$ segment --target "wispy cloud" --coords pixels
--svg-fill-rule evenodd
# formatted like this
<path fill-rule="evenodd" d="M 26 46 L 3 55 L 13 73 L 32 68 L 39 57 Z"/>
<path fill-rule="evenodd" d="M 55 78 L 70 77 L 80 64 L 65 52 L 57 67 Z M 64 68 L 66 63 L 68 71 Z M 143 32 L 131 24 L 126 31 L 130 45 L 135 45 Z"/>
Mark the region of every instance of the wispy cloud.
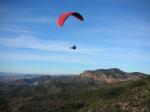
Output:
<path fill-rule="evenodd" d="M 52 62 L 67 63 L 71 63 L 82 64 L 86 65 L 87 64 L 93 64 L 97 61 L 92 60 L 87 57 L 80 56 L 80 57 L 79 59 L 78 55 L 74 55 L 62 54 L 61 55 L 55 54 L 50 54 L 52 53 L 48 54 L 40 53 L 41 54 L 37 53 L 36 54 L 34 53 L 20 53 L 22 54 L 18 53 L 5 52 L 1 52 L 0 55 L 1 59 L 0 57 L 0 60 L 19 60 L 26 61 L 24 60 L 35 61 L 41 61 Z"/>
<path fill-rule="evenodd" d="M 43 40 L 39 39 L 29 35 L 20 35 L 20 36 L 12 38 L 5 38 L 1 37 L 0 40 L 0 45 L 3 46 L 11 47 L 22 48 L 28 48 L 38 50 L 50 51 L 57 52 L 69 52 L 73 51 L 68 48 L 72 45 L 68 42 L 63 41 L 59 41 Z M 93 48 L 86 48 L 82 47 L 78 50 L 73 52 L 78 53 L 86 53 L 100 51 L 99 49 Z"/>
<path fill-rule="evenodd" d="M 73 63 L 77 64 L 88 65 L 97 67 L 104 66 L 119 66 L 126 65 L 126 64 L 130 66 L 137 65 L 143 65 L 150 62 L 150 52 L 145 52 L 144 50 L 140 49 L 134 49 L 121 47 L 111 46 L 113 47 L 90 48 L 91 46 L 88 49 L 86 46 L 80 45 L 79 49 L 75 51 L 69 50 L 70 42 L 60 41 L 42 40 L 38 38 L 34 37 L 30 35 L 20 35 L 20 36 L 12 38 L 4 38 L 0 38 L 0 46 L 6 46 L 11 48 L 18 48 L 21 50 L 15 50 L 9 51 L 11 50 L 6 51 L 4 50 L 0 52 L 0 60 L 8 60 L 6 61 L 12 60 L 27 61 L 48 62 L 69 63 Z M 23 50 L 19 48 L 25 48 L 31 50 Z M 37 51 L 39 52 L 34 52 Z"/>
<path fill-rule="evenodd" d="M 42 40 L 38 38 L 34 37 L 30 35 L 21 35 L 17 37 L 10 37 L 12 38 L 1 37 L 0 40 L 0 44 L 1 46 L 5 46 L 13 48 L 25 48 L 35 50 L 39 50 L 49 52 L 62 52 L 78 54 L 88 54 L 98 56 L 115 56 L 117 57 L 122 55 L 126 56 L 126 54 L 131 55 L 136 54 L 138 55 L 142 53 L 145 53 L 145 49 L 142 48 L 144 47 L 149 48 L 149 42 L 141 41 L 140 40 L 138 41 L 134 39 L 131 39 L 125 42 L 124 40 L 114 40 L 114 44 L 118 44 L 117 45 L 109 46 L 93 47 L 90 45 L 87 46 L 83 45 L 78 45 L 79 49 L 78 49 L 74 51 L 68 48 L 71 46 L 70 42 L 64 41 L 58 41 L 46 40 Z M 119 45 L 119 44 L 123 44 L 124 45 Z M 113 43 L 113 39 L 112 42 L 110 43 Z M 114 55 L 117 54 L 118 56 Z"/>
<path fill-rule="evenodd" d="M 98 66 L 104 65 L 109 63 L 109 65 L 113 64 L 122 64 L 127 63 L 132 65 L 133 64 L 137 64 L 148 63 L 150 62 L 149 57 L 150 57 L 150 53 L 138 52 L 122 51 L 121 53 L 121 49 L 118 53 L 117 51 L 115 52 L 107 50 L 108 51 L 99 52 L 92 54 L 86 54 L 68 53 L 59 53 L 43 52 L 38 53 L 29 51 L 27 52 L 19 52 L 21 51 L 16 52 L 6 51 L 0 52 L 0 60 L 9 60 L 30 61 L 38 61 L 52 62 L 67 63 L 71 63 L 87 65 Z M 111 64 L 110 63 L 111 61 Z"/>
<path fill-rule="evenodd" d="M 29 48 L 42 50 L 51 51 L 65 51 L 68 49 L 65 49 L 68 44 L 69 43 L 64 42 L 60 42 L 41 40 L 31 36 L 27 35 L 20 35 L 20 36 L 12 38 L 0 38 L 0 45 L 11 47 L 25 48 Z"/>
<path fill-rule="evenodd" d="M 14 28 L 10 27 L 12 28 L 8 27 L 0 27 L 0 31 L 13 32 L 20 33 L 31 34 L 31 32 L 26 30 L 17 28 Z"/>
<path fill-rule="evenodd" d="M 46 17 L 42 17 L 38 18 L 39 17 L 35 18 L 20 18 L 19 21 L 28 22 L 32 22 L 45 23 L 54 23 L 55 22 L 55 18 Z"/>
<path fill-rule="evenodd" d="M 15 22 L 20 23 L 18 22 L 25 23 L 55 23 L 55 21 L 56 21 L 54 17 L 30 17 L 26 16 L 21 18 L 19 17 L 5 18 L 0 18 L 0 22 L 2 23 L 3 22 Z"/>

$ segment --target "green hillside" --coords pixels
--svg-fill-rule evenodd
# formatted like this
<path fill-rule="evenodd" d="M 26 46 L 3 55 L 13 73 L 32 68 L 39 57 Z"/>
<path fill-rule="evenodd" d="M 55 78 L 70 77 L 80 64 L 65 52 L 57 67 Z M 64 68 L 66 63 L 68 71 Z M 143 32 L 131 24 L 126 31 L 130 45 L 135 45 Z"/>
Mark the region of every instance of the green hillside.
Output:
<path fill-rule="evenodd" d="M 2 83 L 0 84 L 2 89 L 3 88 L 8 88 L 5 90 L 1 90 L 0 95 L 0 112 L 150 112 L 150 77 L 136 81 L 121 82 L 119 83 L 98 85 L 96 84 L 91 85 L 87 85 L 75 83 L 71 83 L 67 84 L 58 82 L 53 83 L 53 86 L 51 83 L 35 86 L 20 86 L 6 85 L 3 87 Z"/>

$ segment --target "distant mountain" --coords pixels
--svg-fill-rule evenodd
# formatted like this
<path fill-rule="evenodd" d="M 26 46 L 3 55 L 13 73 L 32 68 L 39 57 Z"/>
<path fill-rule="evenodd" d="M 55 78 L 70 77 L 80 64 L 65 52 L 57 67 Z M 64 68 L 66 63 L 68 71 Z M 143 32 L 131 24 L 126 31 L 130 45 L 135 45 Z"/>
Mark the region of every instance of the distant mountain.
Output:
<path fill-rule="evenodd" d="M 80 74 L 80 77 L 85 78 L 93 79 L 93 80 L 109 83 L 123 81 L 133 80 L 137 80 L 143 78 L 145 78 L 147 75 L 143 73 L 138 72 L 128 73 L 121 70 L 117 68 L 112 68 L 110 69 L 104 69 L 92 70 L 94 71 L 90 70 L 87 70 Z"/>
<path fill-rule="evenodd" d="M 41 85 L 46 84 L 44 85 L 49 84 L 53 85 L 62 84 L 75 84 L 79 85 L 82 84 L 80 85 L 85 84 L 89 84 L 89 85 L 94 83 L 96 82 L 92 79 L 82 78 L 79 77 L 81 76 L 75 75 L 62 75 L 56 76 L 46 75 L 42 75 L 44 76 L 40 76 L 31 78 L 24 78 L 18 79 L 14 81 L 9 82 L 9 84 L 18 85 Z"/>
<path fill-rule="evenodd" d="M 0 72 L 0 81 L 3 82 L 8 82 L 15 81 L 21 79 L 25 79 L 23 78 L 28 79 L 33 78 L 41 76 L 40 74 L 28 74 L 14 73 L 10 73 Z"/>
<path fill-rule="evenodd" d="M 79 75 L 51 75 L 27 74 L 20 74 L 4 73 L 0 72 L 0 81 L 5 83 L 8 82 L 9 84 L 20 85 L 38 85 L 50 83 L 56 84 L 57 83 L 61 83 L 68 84 L 72 83 L 77 84 L 95 84 L 108 83 L 112 83 L 121 81 L 136 80 L 143 78 L 145 78 L 147 75 L 143 73 L 138 72 L 128 73 L 116 68 L 111 68 L 113 69 L 106 69 L 90 70 L 86 70 L 82 73 Z"/>

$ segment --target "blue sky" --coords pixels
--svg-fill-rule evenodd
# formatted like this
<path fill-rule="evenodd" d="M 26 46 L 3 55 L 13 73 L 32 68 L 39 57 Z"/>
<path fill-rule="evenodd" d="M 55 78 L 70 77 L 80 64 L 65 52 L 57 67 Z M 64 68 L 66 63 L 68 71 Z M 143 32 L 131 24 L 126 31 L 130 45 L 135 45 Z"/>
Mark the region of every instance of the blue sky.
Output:
<path fill-rule="evenodd" d="M 5 72 L 35 73 L 54 74 L 66 74 L 73 73 L 77 74 L 83 71 L 88 69 L 111 68 L 116 68 L 116 67 L 128 72 L 138 71 L 146 73 L 150 73 L 150 4 L 150 0 L 43 0 L 0 0 L 0 71 Z M 75 17 L 71 17 L 67 20 L 62 28 L 58 28 L 56 22 L 57 18 L 61 13 L 68 11 L 75 11 L 80 13 L 84 17 L 85 21 L 83 22 L 78 21 Z M 78 50 L 73 51 L 68 48 L 74 44 L 77 44 Z"/>

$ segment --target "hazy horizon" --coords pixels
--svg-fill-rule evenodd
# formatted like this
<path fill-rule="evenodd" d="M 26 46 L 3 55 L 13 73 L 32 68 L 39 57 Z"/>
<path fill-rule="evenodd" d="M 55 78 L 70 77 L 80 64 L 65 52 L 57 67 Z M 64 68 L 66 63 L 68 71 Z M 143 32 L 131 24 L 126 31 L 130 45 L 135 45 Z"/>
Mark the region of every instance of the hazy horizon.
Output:
<path fill-rule="evenodd" d="M 81 75 L 79 74 L 87 70 L 89 70 L 94 71 L 92 70 L 106 69 L 106 70 L 111 69 L 120 69 L 118 68 L 100 68 L 98 69 L 88 69 L 81 71 L 78 73 L 66 73 L 68 72 L 64 73 L 41 73 L 37 72 L 39 73 L 33 72 L 24 72 L 26 73 L 22 72 L 12 72 L 0 71 L 0 73 L 8 73 L 9 75 L 9 73 L 13 74 L 17 74 L 21 75 L 19 74 L 26 75 L 57 75 L 55 76 L 60 75 Z M 150 73 L 148 73 L 137 71 L 125 71 L 121 69 L 120 70 L 127 73 L 139 72 L 142 73 L 149 75 L 150 75 Z"/>

